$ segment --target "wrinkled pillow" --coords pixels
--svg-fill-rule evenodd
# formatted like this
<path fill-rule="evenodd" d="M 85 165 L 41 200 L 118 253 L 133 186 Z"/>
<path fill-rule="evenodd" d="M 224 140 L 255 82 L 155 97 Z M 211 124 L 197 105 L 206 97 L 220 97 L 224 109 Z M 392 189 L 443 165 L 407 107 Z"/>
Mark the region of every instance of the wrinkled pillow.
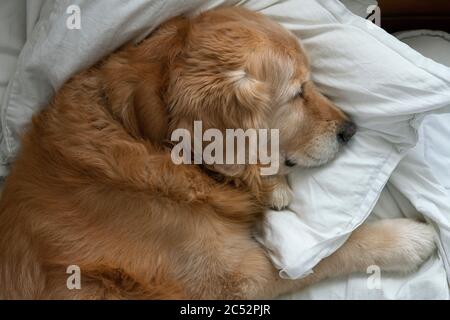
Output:
<path fill-rule="evenodd" d="M 364 221 L 370 213 L 390 175 L 407 151 L 417 143 L 417 129 L 425 115 L 435 112 L 450 112 L 450 69 L 424 57 L 383 30 L 350 12 L 338 1 L 308 1 L 285 1 L 262 11 L 291 30 L 300 38 L 311 59 L 313 79 L 322 91 L 356 121 L 359 130 L 350 144 L 337 159 L 325 167 L 305 170 L 299 169 L 289 177 L 295 194 L 294 201 L 287 212 L 269 212 L 265 235 L 259 239 L 269 250 L 275 263 L 281 270 L 281 276 L 292 278 L 304 277 L 322 259 L 332 253 L 345 242 L 350 233 Z"/>

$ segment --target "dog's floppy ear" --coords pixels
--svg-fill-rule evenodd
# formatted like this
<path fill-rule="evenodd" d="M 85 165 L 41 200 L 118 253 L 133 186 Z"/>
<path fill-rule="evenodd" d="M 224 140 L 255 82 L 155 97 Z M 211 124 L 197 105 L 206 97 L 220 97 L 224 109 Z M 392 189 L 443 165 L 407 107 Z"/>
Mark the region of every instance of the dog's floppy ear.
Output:
<path fill-rule="evenodd" d="M 234 80 L 233 87 L 236 104 L 233 111 L 235 114 L 239 115 L 237 128 L 248 129 L 260 129 L 267 128 L 267 121 L 270 116 L 270 106 L 269 108 L 270 99 L 268 95 L 269 90 L 264 82 L 256 80 L 243 73 L 240 79 Z M 228 110 L 224 110 L 225 113 Z"/>
<path fill-rule="evenodd" d="M 163 98 L 165 88 L 171 66 L 176 58 L 183 51 L 184 41 L 189 22 L 186 18 L 179 17 L 171 20 L 160 27 L 148 38 L 137 45 L 131 45 L 111 57 L 102 69 L 105 81 L 104 90 L 112 115 L 122 124 L 129 134 L 136 138 L 143 138 L 151 141 L 156 144 L 161 144 L 168 136 L 168 111 Z"/>

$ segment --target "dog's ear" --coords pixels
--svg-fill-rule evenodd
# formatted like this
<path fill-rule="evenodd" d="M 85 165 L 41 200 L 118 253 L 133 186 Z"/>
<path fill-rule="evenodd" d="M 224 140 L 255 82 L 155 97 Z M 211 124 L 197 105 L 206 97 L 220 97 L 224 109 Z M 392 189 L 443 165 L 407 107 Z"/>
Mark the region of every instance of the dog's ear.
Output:
<path fill-rule="evenodd" d="M 244 74 L 241 79 L 234 81 L 234 88 L 235 101 L 236 101 L 233 112 L 238 115 L 237 122 L 240 122 L 238 128 L 247 129 L 260 129 L 267 128 L 268 123 L 267 122 L 270 115 L 270 106 L 269 108 L 270 99 L 268 94 L 269 90 L 264 82 L 256 80 Z M 228 110 L 222 110 L 226 113 Z"/>
<path fill-rule="evenodd" d="M 179 17 L 171 20 L 163 25 L 146 39 L 137 45 L 132 44 L 111 57 L 103 66 L 102 71 L 105 79 L 104 90 L 113 116 L 120 121 L 129 134 L 136 138 L 143 138 L 159 145 L 168 137 L 168 111 L 163 96 L 171 66 L 182 51 L 187 30 L 190 22 L 185 18 Z"/>

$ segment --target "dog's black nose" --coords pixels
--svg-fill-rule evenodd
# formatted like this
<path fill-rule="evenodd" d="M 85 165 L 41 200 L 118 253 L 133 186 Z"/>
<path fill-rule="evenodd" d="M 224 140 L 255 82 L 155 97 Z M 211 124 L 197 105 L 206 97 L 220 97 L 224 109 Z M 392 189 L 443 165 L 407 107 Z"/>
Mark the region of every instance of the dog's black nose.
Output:
<path fill-rule="evenodd" d="M 297 165 L 297 163 L 288 159 L 286 160 L 285 161 L 285 165 L 288 167 L 293 167 Z"/>
<path fill-rule="evenodd" d="M 353 137 L 356 132 L 357 128 L 355 124 L 353 122 L 347 121 L 341 128 L 338 133 L 337 136 L 337 138 L 339 142 L 344 144 L 348 142 Z"/>

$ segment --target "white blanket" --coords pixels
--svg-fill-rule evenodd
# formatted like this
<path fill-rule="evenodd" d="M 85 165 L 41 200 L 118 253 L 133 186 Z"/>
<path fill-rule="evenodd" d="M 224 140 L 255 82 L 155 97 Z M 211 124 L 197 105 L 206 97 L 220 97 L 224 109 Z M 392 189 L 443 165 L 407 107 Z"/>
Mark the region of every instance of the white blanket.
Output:
<path fill-rule="evenodd" d="M 448 257 L 449 230 L 450 194 L 450 178 L 448 169 L 450 165 L 450 148 L 445 148 L 450 138 L 450 115 L 429 116 L 424 122 L 420 135 L 419 144 L 407 154 L 392 174 L 377 203 L 377 204 L 368 220 L 388 219 L 404 217 L 417 218 L 424 216 L 441 231 L 441 240 L 447 244 L 440 248 L 440 253 L 433 256 L 415 273 L 403 275 L 382 272 L 379 287 L 370 286 L 372 273 L 357 275 L 353 274 L 343 278 L 328 280 L 305 289 L 299 292 L 283 296 L 284 299 L 442 299 L 446 300 L 450 299 L 450 294 L 447 277 L 449 272 L 443 260 Z"/>
<path fill-rule="evenodd" d="M 17 68 L 3 100 L 1 117 L 2 131 L 0 154 L 4 175 L 18 148 L 18 137 L 33 113 L 43 107 L 55 91 L 74 73 L 90 65 L 128 40 L 142 38 L 166 19 L 181 13 L 190 14 L 222 4 L 243 5 L 251 9 L 261 11 L 284 25 L 302 39 L 305 47 L 311 57 L 314 79 L 322 91 L 337 103 L 356 120 L 360 129 L 353 142 L 336 161 L 324 168 L 296 172 L 290 179 L 297 196 L 289 211 L 269 214 L 269 224 L 265 237 L 260 241 L 275 253 L 272 257 L 284 276 L 301 277 L 308 273 L 315 264 L 338 248 L 343 243 L 350 232 L 366 219 L 380 196 L 380 201 L 375 210 L 376 215 L 385 218 L 401 215 L 420 214 L 426 216 L 436 227 L 440 235 L 440 254 L 432 258 L 417 274 L 405 276 L 383 274 L 383 289 L 368 290 L 366 283 L 367 275 L 351 278 L 357 285 L 347 293 L 349 282 L 340 288 L 336 279 L 333 286 L 321 285 L 307 290 L 297 297 L 348 298 L 448 298 L 448 289 L 444 267 L 448 268 L 450 247 L 448 185 L 442 178 L 438 180 L 428 167 L 429 159 L 423 156 L 422 150 L 450 138 L 450 134 L 442 130 L 436 132 L 442 139 L 431 138 L 429 130 L 424 135 L 424 146 L 407 151 L 417 143 L 417 131 L 424 116 L 431 112 L 445 112 L 450 104 L 450 72 L 448 68 L 426 59 L 381 30 L 352 14 L 339 1 L 289 0 L 212 1 L 136 0 L 125 2 L 117 0 L 46 0 L 43 6 L 29 7 L 41 16 L 22 51 Z M 69 16 L 66 11 L 69 6 L 76 4 L 81 8 L 81 30 L 70 30 L 64 27 Z M 438 158 L 443 162 L 442 154 L 429 152 L 425 156 Z M 380 193 L 390 175 L 392 180 L 385 191 Z"/>

